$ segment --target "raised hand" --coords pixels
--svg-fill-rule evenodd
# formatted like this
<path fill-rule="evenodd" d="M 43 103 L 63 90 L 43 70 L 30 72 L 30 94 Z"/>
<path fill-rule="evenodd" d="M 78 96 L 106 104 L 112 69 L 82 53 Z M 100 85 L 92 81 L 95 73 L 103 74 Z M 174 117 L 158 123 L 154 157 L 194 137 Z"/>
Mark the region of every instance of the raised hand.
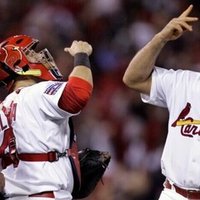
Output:
<path fill-rule="evenodd" d="M 193 25 L 194 22 L 198 21 L 198 18 L 196 17 L 191 17 L 189 16 L 193 8 L 193 5 L 190 5 L 179 17 L 175 18 L 174 18 L 163 28 L 161 32 L 158 33 L 159 36 L 166 42 L 171 40 L 175 40 L 181 36 L 185 31 L 192 31 L 193 29 L 192 25 Z"/>
<path fill-rule="evenodd" d="M 67 46 L 64 50 L 65 52 L 69 52 L 73 57 L 76 53 L 86 53 L 88 56 L 91 55 L 92 51 L 92 46 L 88 43 L 84 41 L 78 41 L 74 40 L 70 48 L 69 46 L 67 49 Z"/>

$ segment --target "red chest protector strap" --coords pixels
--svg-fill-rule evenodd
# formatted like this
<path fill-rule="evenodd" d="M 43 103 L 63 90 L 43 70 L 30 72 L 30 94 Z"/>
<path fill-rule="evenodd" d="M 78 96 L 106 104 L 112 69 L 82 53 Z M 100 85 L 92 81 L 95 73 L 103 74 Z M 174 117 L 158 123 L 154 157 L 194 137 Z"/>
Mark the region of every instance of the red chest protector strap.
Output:
<path fill-rule="evenodd" d="M 4 106 L 2 109 L 2 110 L 7 118 L 8 124 L 8 129 L 5 130 L 4 135 L 3 141 L 1 146 L 0 147 L 0 157 L 2 157 L 2 165 L 4 168 L 4 164 L 5 150 L 8 146 L 9 150 L 9 154 L 8 152 L 7 156 L 8 154 L 10 158 L 10 162 L 16 167 L 18 166 L 19 160 L 17 153 L 16 146 L 16 142 L 12 127 L 11 125 L 13 117 L 15 116 L 16 104 L 15 104 L 12 102 L 8 111 Z"/>
<path fill-rule="evenodd" d="M 81 175 L 80 164 L 78 152 L 78 147 L 75 134 L 74 131 L 73 122 L 71 116 L 69 119 L 70 135 L 70 148 L 71 156 L 69 156 L 69 157 L 72 167 L 74 179 L 74 186 L 72 194 L 79 190 L 80 190 L 81 184 Z"/>

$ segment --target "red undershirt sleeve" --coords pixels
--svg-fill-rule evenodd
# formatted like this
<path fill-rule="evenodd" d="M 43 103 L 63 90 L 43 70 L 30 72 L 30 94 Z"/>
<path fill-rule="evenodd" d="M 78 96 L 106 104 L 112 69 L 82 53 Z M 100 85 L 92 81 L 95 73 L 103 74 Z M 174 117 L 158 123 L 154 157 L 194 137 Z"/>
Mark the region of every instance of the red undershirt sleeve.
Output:
<path fill-rule="evenodd" d="M 77 77 L 69 77 L 69 79 L 59 100 L 58 105 L 60 108 L 66 111 L 74 114 L 82 110 L 87 103 L 92 93 L 92 90 L 93 88 L 91 84 L 85 80 Z"/>

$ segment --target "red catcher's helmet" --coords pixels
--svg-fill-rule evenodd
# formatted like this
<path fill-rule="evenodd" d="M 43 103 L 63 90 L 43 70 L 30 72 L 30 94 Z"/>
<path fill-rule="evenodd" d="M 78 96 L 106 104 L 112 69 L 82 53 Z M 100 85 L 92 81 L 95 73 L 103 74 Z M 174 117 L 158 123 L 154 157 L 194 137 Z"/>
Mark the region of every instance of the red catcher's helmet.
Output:
<path fill-rule="evenodd" d="M 38 52 L 33 51 L 39 42 L 39 40 L 33 38 L 26 35 L 17 35 L 11 37 L 0 43 L 0 86 L 6 86 L 12 82 L 17 76 L 22 75 L 30 75 L 35 76 L 44 80 L 62 80 L 63 76 L 61 74 L 55 63 L 53 58 L 47 49 L 44 49 Z"/>

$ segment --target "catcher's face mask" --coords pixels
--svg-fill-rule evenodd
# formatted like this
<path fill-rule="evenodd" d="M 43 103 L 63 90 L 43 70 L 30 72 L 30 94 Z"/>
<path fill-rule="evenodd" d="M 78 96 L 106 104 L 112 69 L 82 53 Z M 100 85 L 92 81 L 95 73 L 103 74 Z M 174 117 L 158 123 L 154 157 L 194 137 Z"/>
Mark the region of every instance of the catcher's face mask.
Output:
<path fill-rule="evenodd" d="M 4 41 L 0 44 L 0 86 L 9 86 L 17 76 L 23 75 L 32 75 L 44 80 L 62 80 L 62 76 L 60 72 L 55 63 L 53 58 L 47 49 L 44 49 L 39 52 L 34 51 L 35 48 L 39 42 L 39 41 L 28 36 L 24 35 L 17 35 L 9 38 Z"/>

